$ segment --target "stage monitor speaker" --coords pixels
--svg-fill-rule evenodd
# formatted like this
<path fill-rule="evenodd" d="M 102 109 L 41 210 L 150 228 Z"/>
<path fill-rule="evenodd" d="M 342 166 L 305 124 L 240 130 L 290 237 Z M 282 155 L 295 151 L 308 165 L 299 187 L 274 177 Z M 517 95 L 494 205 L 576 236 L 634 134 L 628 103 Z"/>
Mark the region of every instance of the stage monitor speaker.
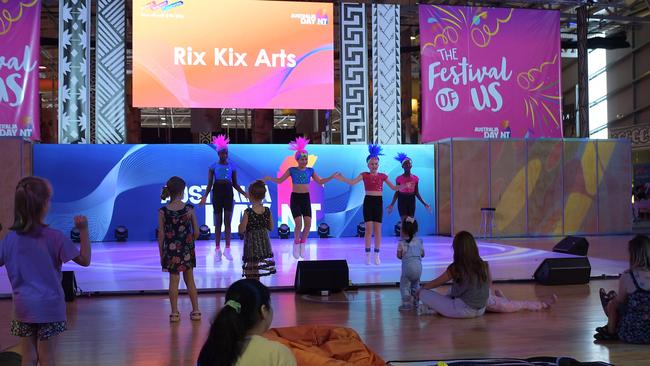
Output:
<path fill-rule="evenodd" d="M 534 276 L 535 280 L 544 285 L 555 285 L 586 284 L 590 281 L 591 267 L 587 257 L 575 257 L 573 258 L 546 258 L 540 265 L 535 272 Z"/>
<path fill-rule="evenodd" d="M 583 256 L 586 256 L 588 252 L 589 244 L 585 237 L 568 236 L 563 239 L 554 246 L 553 251 L 556 252 L 571 254 Z"/>
<path fill-rule="evenodd" d="M 349 283 L 349 268 L 346 260 L 317 260 L 315 261 L 299 261 L 297 267 L 295 277 L 294 288 L 297 293 L 304 293 L 322 291 L 328 291 L 333 292 L 340 291 L 347 287 Z"/>
<path fill-rule="evenodd" d="M 62 285 L 64 292 L 66 302 L 70 302 L 74 301 L 76 295 L 77 285 L 75 276 L 74 271 L 63 271 L 62 281 Z"/>

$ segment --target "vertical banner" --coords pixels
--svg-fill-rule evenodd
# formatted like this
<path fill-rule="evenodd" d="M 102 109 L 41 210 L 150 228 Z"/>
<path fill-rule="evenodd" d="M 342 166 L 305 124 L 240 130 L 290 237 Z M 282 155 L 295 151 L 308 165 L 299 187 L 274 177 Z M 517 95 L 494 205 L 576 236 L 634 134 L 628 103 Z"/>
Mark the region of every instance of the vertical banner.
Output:
<path fill-rule="evenodd" d="M 400 51 L 400 6 L 392 4 L 372 4 L 372 54 L 373 66 L 372 70 L 373 90 L 373 142 L 380 144 L 401 144 L 401 83 L 400 78 L 401 74 Z"/>
<path fill-rule="evenodd" d="M 95 107 L 95 143 L 117 144 L 126 142 L 125 126 L 126 120 L 125 99 L 125 0 L 99 0 L 97 4 L 96 60 Z"/>
<path fill-rule="evenodd" d="M 90 139 L 89 132 L 90 100 L 90 12 L 90 0 L 60 0 L 59 5 L 59 143 L 88 143 Z"/>
<path fill-rule="evenodd" d="M 366 19 L 365 4 L 347 3 L 341 3 L 341 72 L 342 106 L 341 110 L 342 116 L 342 144 L 366 144 L 368 140 L 368 70 Z"/>
<path fill-rule="evenodd" d="M 17 136 L 40 141 L 39 114 L 39 81 L 38 74 L 40 42 L 40 1 L 36 0 L 0 2 L 0 136 Z"/>
<path fill-rule="evenodd" d="M 422 141 L 429 142 L 451 137 L 484 138 L 562 138 L 561 107 L 560 16 L 559 11 L 495 8 L 419 5 L 422 88 Z"/>

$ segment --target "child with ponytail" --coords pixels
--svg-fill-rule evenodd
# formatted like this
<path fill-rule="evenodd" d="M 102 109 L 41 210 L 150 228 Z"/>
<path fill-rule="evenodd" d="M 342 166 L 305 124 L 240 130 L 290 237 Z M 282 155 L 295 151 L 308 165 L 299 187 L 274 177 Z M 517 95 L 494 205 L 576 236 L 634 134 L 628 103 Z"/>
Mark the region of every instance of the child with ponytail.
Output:
<path fill-rule="evenodd" d="M 257 365 L 280 366 L 296 366 L 296 360 L 291 351 L 285 346 L 277 342 L 265 338 L 261 335 L 268 330 L 273 320 L 273 311 L 271 306 L 269 289 L 258 280 L 250 279 L 242 279 L 234 283 L 228 288 L 225 298 L 225 304 L 217 314 L 210 328 L 208 337 L 199 354 L 197 366 L 230 366 Z"/>
<path fill-rule="evenodd" d="M 159 221 L 158 236 L 159 252 L 163 271 L 169 272 L 169 295 L 171 307 L 170 322 L 177 322 L 181 319 L 178 309 L 178 290 L 181 272 L 192 304 L 191 320 L 201 320 L 201 313 L 198 306 L 198 297 L 192 269 L 196 267 L 195 242 L 199 235 L 199 231 L 194 208 L 190 205 L 183 202 L 182 200 L 186 184 L 182 178 L 175 176 L 169 179 L 162 190 L 161 199 L 171 199 L 168 204 L 159 209 L 158 223 Z"/>

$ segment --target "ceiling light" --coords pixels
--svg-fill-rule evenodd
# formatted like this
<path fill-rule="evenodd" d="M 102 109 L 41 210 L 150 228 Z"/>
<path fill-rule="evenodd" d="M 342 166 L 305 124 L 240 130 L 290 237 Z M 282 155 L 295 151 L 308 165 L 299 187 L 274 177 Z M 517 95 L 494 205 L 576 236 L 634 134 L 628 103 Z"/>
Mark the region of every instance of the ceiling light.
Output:
<path fill-rule="evenodd" d="M 166 120 L 166 117 L 160 117 L 161 120 L 164 121 Z"/>

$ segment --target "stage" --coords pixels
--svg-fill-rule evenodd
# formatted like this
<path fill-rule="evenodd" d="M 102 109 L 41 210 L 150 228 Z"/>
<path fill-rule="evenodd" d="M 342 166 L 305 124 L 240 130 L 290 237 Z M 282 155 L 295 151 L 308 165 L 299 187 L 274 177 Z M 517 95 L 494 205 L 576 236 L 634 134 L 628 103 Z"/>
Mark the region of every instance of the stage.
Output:
<path fill-rule="evenodd" d="M 152 241 L 129 241 L 125 242 L 92 242 L 92 264 L 85 269 L 69 261 L 62 270 L 74 270 L 79 288 L 88 293 L 141 293 L 167 291 L 169 275 L 160 270 L 157 242 Z M 306 247 L 305 260 L 346 259 L 349 265 L 350 279 L 353 284 L 361 286 L 376 285 L 393 285 L 400 281 L 401 263 L 396 257 L 397 238 L 393 236 L 383 238 L 380 265 L 365 265 L 363 238 L 352 237 L 319 239 L 310 237 Z M 494 281 L 531 280 L 535 270 L 545 258 L 570 257 L 564 254 L 524 247 L 528 238 L 509 240 L 516 241 L 518 247 L 484 240 L 479 241 L 480 255 L 489 263 Z M 242 244 L 241 240 L 234 240 L 231 249 L 232 260 L 222 257 L 221 261 L 215 261 L 214 241 L 197 241 L 197 265 L 195 272 L 196 285 L 201 290 L 225 289 L 233 282 L 242 278 L 241 262 Z M 292 240 L 272 239 L 278 273 L 261 279 L 263 283 L 272 288 L 293 288 L 297 260 L 292 257 Z M 429 280 L 441 273 L 452 260 L 453 254 L 450 237 L 438 236 L 424 236 L 425 250 L 422 280 Z M 617 275 L 628 267 L 626 261 L 590 257 L 593 277 Z M 9 296 L 11 291 L 4 267 L 0 267 L 0 296 Z"/>

